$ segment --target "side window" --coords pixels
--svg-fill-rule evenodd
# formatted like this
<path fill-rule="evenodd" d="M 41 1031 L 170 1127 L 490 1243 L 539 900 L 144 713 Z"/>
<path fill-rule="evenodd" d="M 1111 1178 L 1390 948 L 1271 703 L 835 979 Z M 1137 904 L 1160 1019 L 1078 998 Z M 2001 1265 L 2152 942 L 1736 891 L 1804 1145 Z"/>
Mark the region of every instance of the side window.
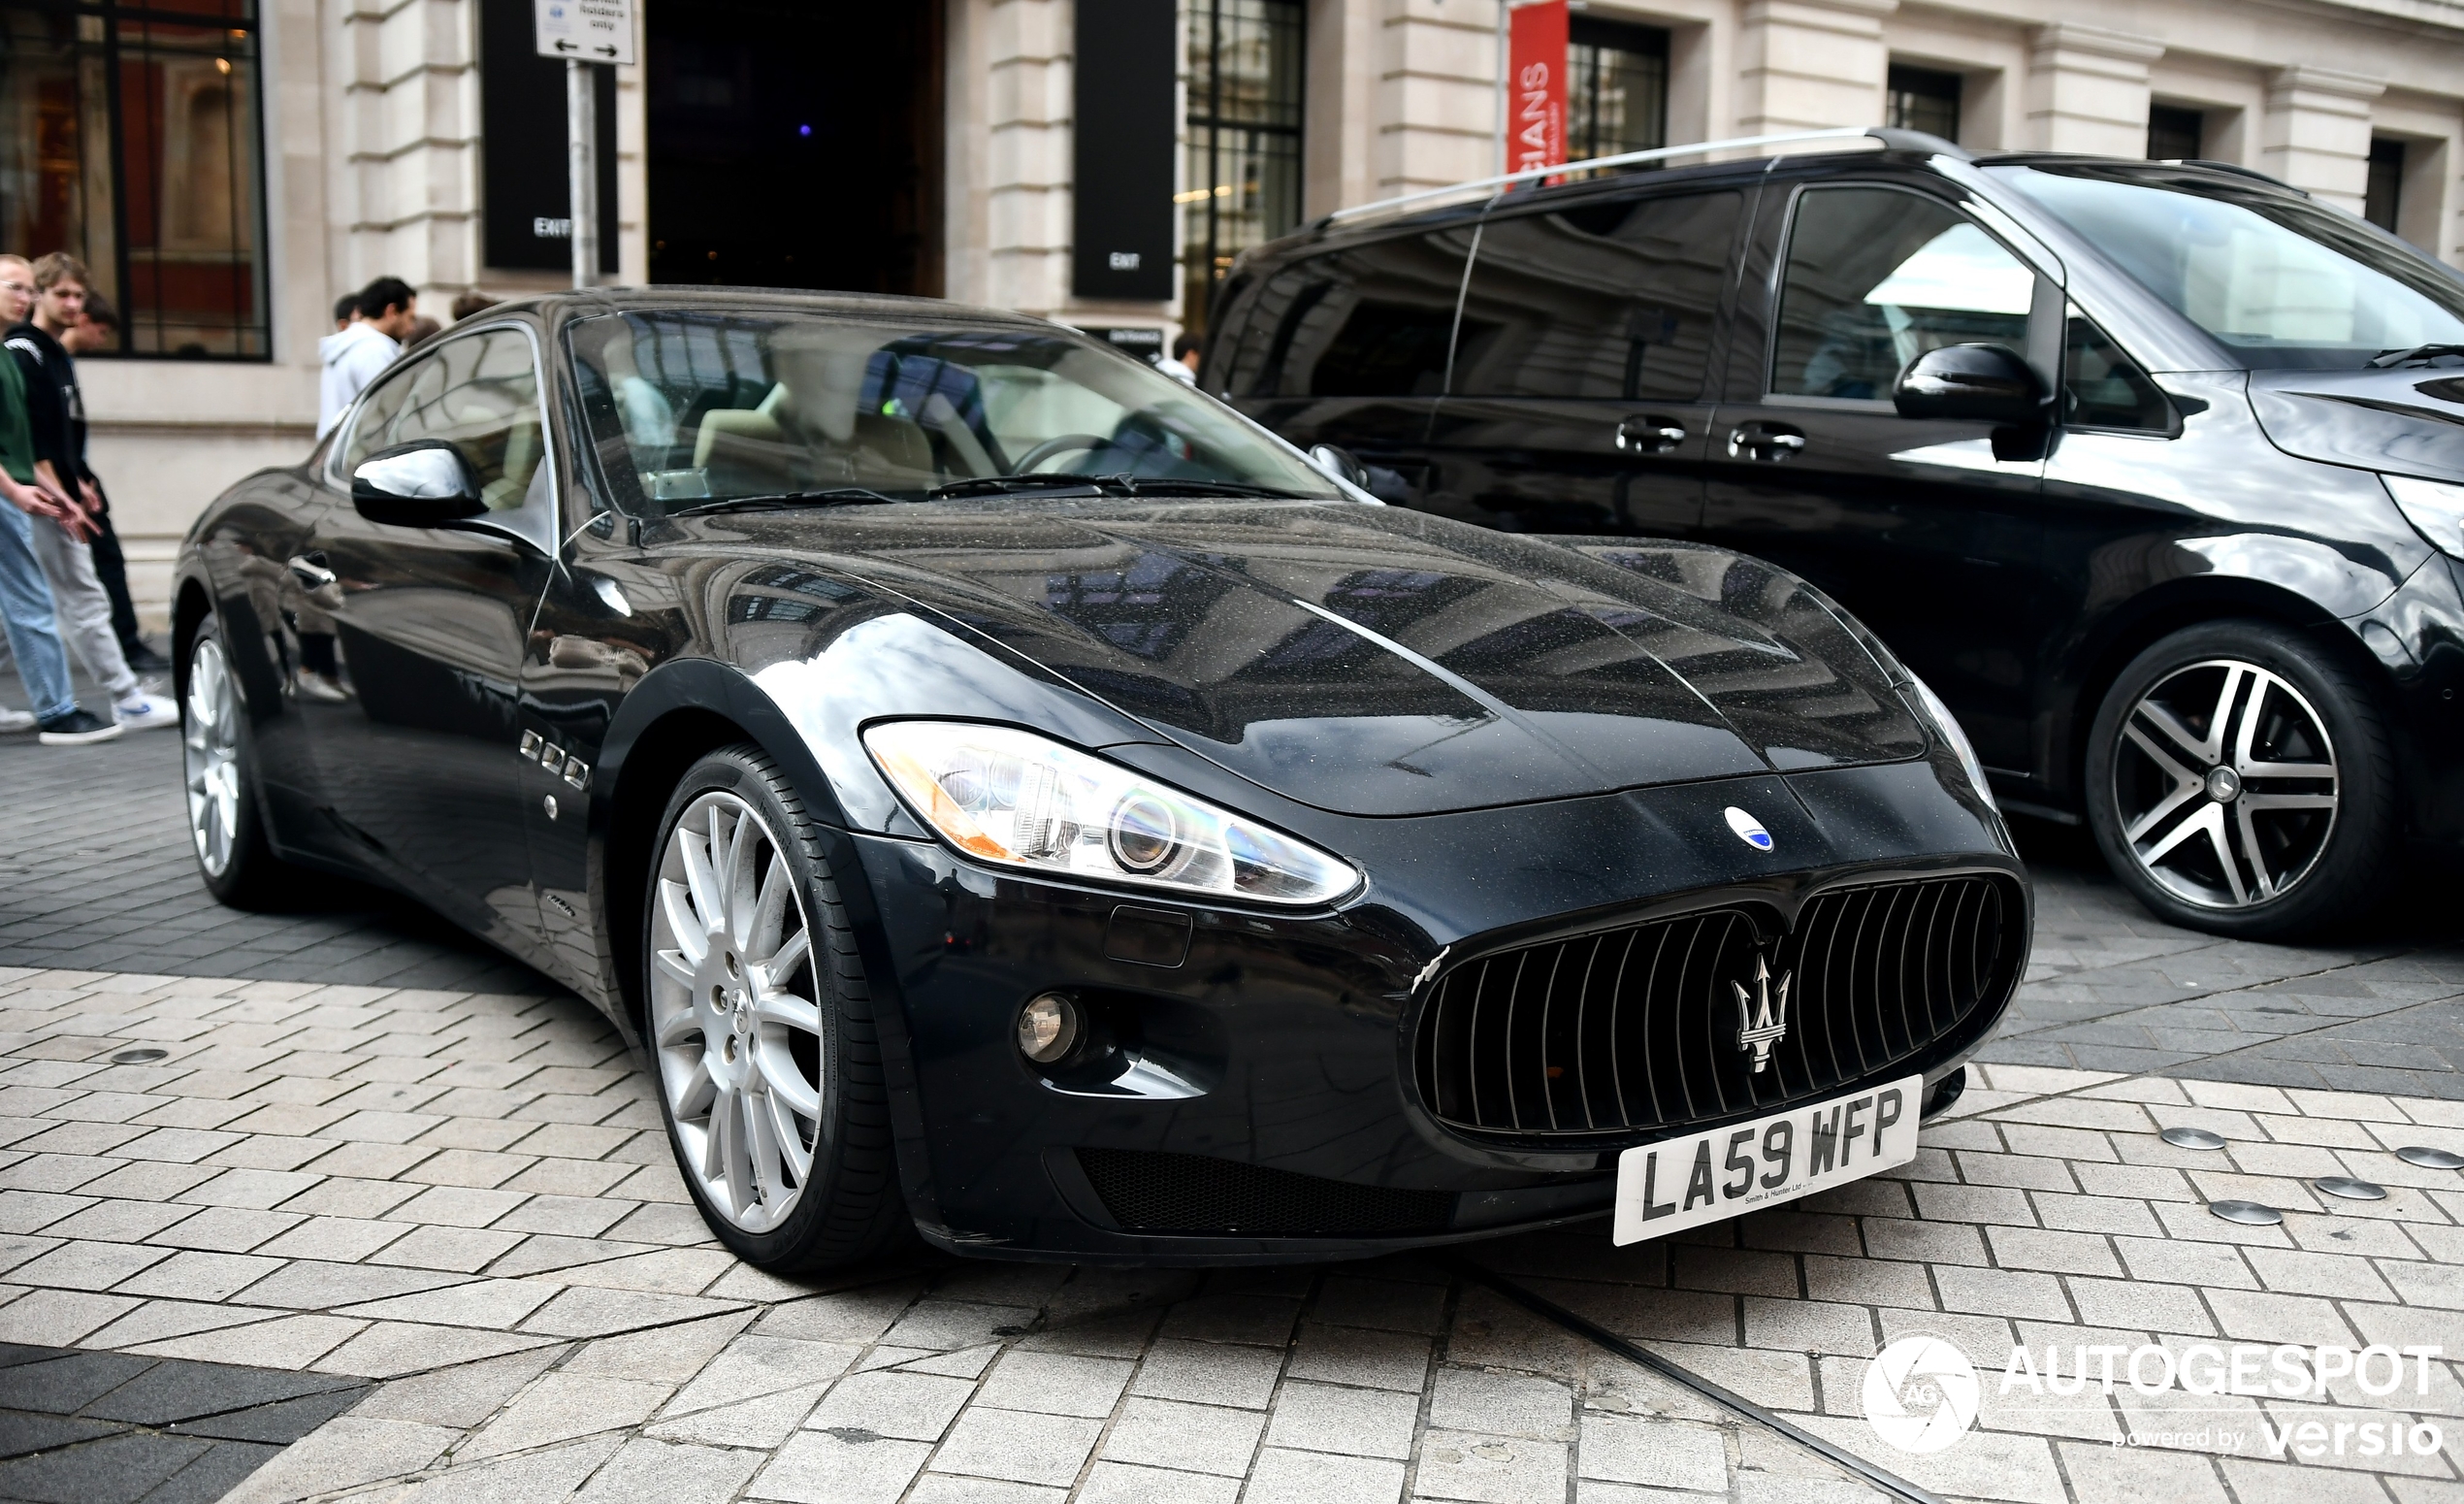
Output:
<path fill-rule="evenodd" d="M 2071 426 L 2170 432 L 2173 419 L 2170 404 L 2144 373 L 2074 306 L 2067 311 L 2065 343 L 2065 422 Z"/>
<path fill-rule="evenodd" d="M 1954 343 L 1995 343 L 2023 351 L 2034 279 L 2028 269 L 1976 225 L 1943 203 L 1888 188 L 1808 189 L 1798 200 L 1782 282 L 1769 389 L 1773 394 L 1887 400 L 1899 370 L 1921 353 Z"/>
<path fill-rule="evenodd" d="M 1250 341 L 1266 333 L 1249 396 L 1438 396 L 1443 389 L 1454 317 L 1471 233 L 1469 226 L 1378 242 L 1317 257 L 1278 275 L 1255 301 L 1251 330 L 1245 332 L 1242 364 L 1248 363 Z"/>
<path fill-rule="evenodd" d="M 1702 395 L 1719 296 L 1731 264 L 1742 195 L 1725 192 L 1588 204 L 1562 212 L 1493 217 L 1483 230 L 1457 338 L 1451 394 L 1475 396 L 1691 401 Z"/>
<path fill-rule="evenodd" d="M 412 385 L 435 364 L 432 357 L 397 368 L 386 374 L 364 399 L 344 441 L 337 446 L 335 478 L 346 487 L 357 465 L 398 441 L 388 437 Z"/>
<path fill-rule="evenodd" d="M 544 459 L 544 440 L 535 367 L 528 335 L 518 328 L 503 328 L 443 343 L 409 382 L 399 408 L 390 417 L 387 443 L 396 444 L 422 439 L 443 440 L 460 451 L 478 478 L 481 500 L 491 511 L 520 508 Z"/>

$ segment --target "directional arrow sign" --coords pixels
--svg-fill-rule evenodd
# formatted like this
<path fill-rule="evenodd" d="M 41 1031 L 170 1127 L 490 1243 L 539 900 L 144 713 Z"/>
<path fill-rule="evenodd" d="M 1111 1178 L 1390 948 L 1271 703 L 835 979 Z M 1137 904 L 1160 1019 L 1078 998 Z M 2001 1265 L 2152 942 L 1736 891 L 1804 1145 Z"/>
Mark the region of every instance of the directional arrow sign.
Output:
<path fill-rule="evenodd" d="M 605 63 L 628 66 L 635 62 L 633 0 L 534 0 L 537 53 L 550 58 L 579 56 Z"/>

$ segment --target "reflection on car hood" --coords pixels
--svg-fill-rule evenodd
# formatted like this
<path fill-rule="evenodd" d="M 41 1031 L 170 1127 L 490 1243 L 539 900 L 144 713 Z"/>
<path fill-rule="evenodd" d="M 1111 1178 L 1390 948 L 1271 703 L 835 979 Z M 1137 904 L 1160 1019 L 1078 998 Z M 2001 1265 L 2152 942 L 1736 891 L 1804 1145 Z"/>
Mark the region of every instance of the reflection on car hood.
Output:
<path fill-rule="evenodd" d="M 892 508 L 813 518 L 794 529 L 795 548 L 921 604 L 1031 660 L 1222 767 L 1303 803 L 1354 815 L 1398 815 L 1465 809 L 1696 779 L 1901 759 L 1922 754 L 1926 738 L 1874 658 L 1811 588 L 1766 564 L 1722 551 L 1649 540 L 1519 539 L 1400 509 L 1345 505 L 1046 504 L 1006 509 Z"/>
<path fill-rule="evenodd" d="M 2464 369 L 2418 368 L 2382 371 L 2263 371 L 2252 373 L 2251 395 L 2257 420 L 2271 442 L 2292 456 L 2334 464 L 2452 481 L 2464 481 Z"/>

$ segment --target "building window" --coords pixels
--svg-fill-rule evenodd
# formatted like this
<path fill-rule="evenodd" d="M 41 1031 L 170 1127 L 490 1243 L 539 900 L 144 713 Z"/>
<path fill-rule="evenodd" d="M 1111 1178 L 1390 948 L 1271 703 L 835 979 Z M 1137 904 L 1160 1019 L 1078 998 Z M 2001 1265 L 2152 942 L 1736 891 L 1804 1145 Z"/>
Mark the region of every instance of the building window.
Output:
<path fill-rule="evenodd" d="M 2204 152 L 2204 113 L 2194 109 L 2152 104 L 2149 118 L 2147 153 L 2148 159 L 2161 161 L 2202 159 Z"/>
<path fill-rule="evenodd" d="M 30 257 L 63 249 L 79 256 L 121 316 L 119 354 L 197 358 L 268 358 L 270 345 L 266 299 L 258 34 L 254 0 L 95 0 L 44 6 L 0 0 L 0 246 Z"/>
<path fill-rule="evenodd" d="M 1923 132 L 1956 143 L 1959 137 L 1962 78 L 1959 74 L 1895 64 L 1887 70 L 1887 126 Z"/>
<path fill-rule="evenodd" d="M 1566 143 L 1570 162 L 1667 146 L 1667 100 L 1669 74 L 1669 33 L 1665 30 L 1574 16 L 1570 21 Z"/>
<path fill-rule="evenodd" d="M 2382 137 L 2373 137 L 2369 152 L 2363 218 L 2391 234 L 2398 233 L 2402 187 L 2407 153 L 2405 142 Z"/>
<path fill-rule="evenodd" d="M 1190 333 L 1203 334 L 1213 292 L 1238 253 L 1293 228 L 1300 218 L 1304 7 L 1298 0 L 1194 0 L 1187 10 L 1187 161 L 1184 191 L 1175 196 L 1183 209 L 1183 322 Z"/>

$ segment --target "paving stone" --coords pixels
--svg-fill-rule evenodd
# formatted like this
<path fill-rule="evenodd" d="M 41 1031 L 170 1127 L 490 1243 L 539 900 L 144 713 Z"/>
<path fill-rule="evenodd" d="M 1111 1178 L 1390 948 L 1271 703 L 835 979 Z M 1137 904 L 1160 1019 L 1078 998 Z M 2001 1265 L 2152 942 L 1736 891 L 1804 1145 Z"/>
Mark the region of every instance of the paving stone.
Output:
<path fill-rule="evenodd" d="M 1309 1325 L 1303 1329 L 1285 1370 L 1290 1378 L 1417 1391 L 1424 1386 L 1431 1345 L 1426 1338 L 1405 1334 Z"/>
<path fill-rule="evenodd" d="M 1239 1477 L 1247 1472 L 1267 1418 L 1253 1411 L 1135 1397 L 1124 1402 L 1105 1437 L 1101 1455 L 1115 1461 Z"/>
<path fill-rule="evenodd" d="M 648 1438 L 636 1438 L 624 1444 L 574 1496 L 576 1504 L 632 1504 L 653 1498 L 664 1504 L 719 1504 L 733 1497 L 763 1458 L 759 1453 L 667 1443 Z"/>
<path fill-rule="evenodd" d="M 1418 1496 L 1497 1504 L 1559 1504 L 1567 1492 L 1568 1449 L 1562 1444 L 1435 1430 L 1426 1433 L 1412 1488 Z"/>
<path fill-rule="evenodd" d="M 1405 1485 L 1405 1464 L 1373 1456 L 1343 1456 L 1268 1447 L 1261 1453 L 1244 1496 L 1248 1504 L 1397 1504 Z M 1135 1494 L 1119 1493 L 1104 1496 L 1126 1504 Z M 1159 1501 L 1170 1496 L 1159 1491 L 1151 1496 Z M 1213 1495 L 1188 1495 L 1212 1500 Z M 1090 1478 L 1089 1498 L 1094 1493 Z"/>
<path fill-rule="evenodd" d="M 1402 1460 L 1409 1457 L 1419 1415 L 1419 1395 L 1295 1381 L 1284 1385 L 1277 1395 L 1266 1436 L 1267 1447 Z"/>
<path fill-rule="evenodd" d="M 639 1425 L 673 1392 L 669 1385 L 598 1375 L 560 1371 L 544 1374 L 473 1433 L 465 1456 L 490 1456 L 566 1441 L 610 1429 Z"/>
<path fill-rule="evenodd" d="M 974 1391 L 974 1384 L 962 1379 L 891 1371 L 853 1374 L 837 1383 L 804 1423 L 808 1428 L 835 1432 L 858 1432 L 915 1441 L 937 1441 Z"/>

